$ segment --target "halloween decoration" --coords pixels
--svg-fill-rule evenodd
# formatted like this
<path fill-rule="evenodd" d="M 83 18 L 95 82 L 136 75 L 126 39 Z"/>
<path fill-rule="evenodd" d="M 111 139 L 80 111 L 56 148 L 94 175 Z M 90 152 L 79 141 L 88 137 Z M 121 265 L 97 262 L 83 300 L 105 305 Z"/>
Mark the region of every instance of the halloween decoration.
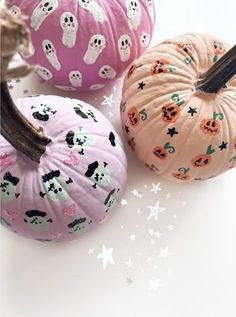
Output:
<path fill-rule="evenodd" d="M 100 0 L 73 0 L 69 1 L 57 0 L 33 0 L 29 1 L 17 0 L 7 0 L 6 4 L 16 16 L 23 14 L 28 16 L 27 24 L 31 31 L 32 37 L 32 49 L 30 53 L 21 53 L 29 64 L 39 64 L 40 66 L 37 70 L 38 75 L 45 81 L 61 89 L 68 90 L 96 90 L 101 89 L 115 79 L 119 77 L 132 61 L 140 56 L 147 48 L 151 40 L 155 18 L 155 0 L 118 0 L 114 1 Z"/>
<path fill-rule="evenodd" d="M 164 42 L 150 50 L 134 62 L 127 74 L 123 88 L 123 95 L 120 109 L 124 133 L 132 149 L 144 164 L 158 174 L 172 181 L 187 181 L 202 180 L 216 176 L 236 166 L 236 77 L 236 46 L 231 48 L 228 44 L 210 35 L 198 34 L 186 34 Z"/>
<path fill-rule="evenodd" d="M 74 239 L 86 230 L 102 222 L 107 218 L 123 191 L 126 181 L 126 159 L 121 140 L 108 120 L 99 112 L 91 106 L 78 100 L 53 96 L 45 96 L 39 95 L 17 100 L 15 104 L 11 98 L 6 80 L 9 74 L 14 78 L 14 74 L 28 73 L 29 69 L 27 65 L 18 69 L 8 70 L 8 64 L 15 52 L 24 48 L 26 53 L 29 46 L 29 34 L 23 21 L 5 10 L 1 10 L 0 15 L 2 44 L 1 59 L 2 68 L 1 91 L 1 120 L 0 152 L 1 161 L 0 184 L 1 206 L 1 223 L 9 229 L 25 237 L 45 241 L 65 241 Z"/>

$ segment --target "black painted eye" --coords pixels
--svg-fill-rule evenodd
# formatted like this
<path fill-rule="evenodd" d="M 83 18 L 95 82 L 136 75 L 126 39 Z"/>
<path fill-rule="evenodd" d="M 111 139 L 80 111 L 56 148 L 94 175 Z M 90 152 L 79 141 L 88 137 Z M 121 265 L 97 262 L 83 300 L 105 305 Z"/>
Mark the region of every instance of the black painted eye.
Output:
<path fill-rule="evenodd" d="M 59 188 L 59 191 L 62 192 L 62 188 Z"/>
<path fill-rule="evenodd" d="M 52 10 L 53 8 L 54 7 L 49 7 L 48 10 L 48 12 Z"/>
<path fill-rule="evenodd" d="M 101 44 L 101 40 L 99 38 L 98 43 L 100 46 Z"/>
<path fill-rule="evenodd" d="M 123 40 L 122 42 L 122 46 L 125 46 L 125 42 Z"/>
<path fill-rule="evenodd" d="M 95 38 L 94 43 L 97 44 L 97 39 L 96 40 Z"/>
<path fill-rule="evenodd" d="M 125 42 L 128 46 L 128 40 L 126 38 Z"/>
<path fill-rule="evenodd" d="M 48 45 L 46 43 L 45 48 L 47 51 L 48 49 Z"/>
<path fill-rule="evenodd" d="M 73 17 L 70 17 L 70 22 L 73 23 Z"/>
<path fill-rule="evenodd" d="M 66 24 L 68 22 L 68 18 L 66 16 L 64 20 L 65 22 Z"/>
<path fill-rule="evenodd" d="M 49 49 L 51 49 L 52 48 L 50 42 L 48 45 Z"/>
<path fill-rule="evenodd" d="M 79 78 L 80 77 L 79 74 L 75 75 Z"/>
<path fill-rule="evenodd" d="M 47 7 L 49 4 L 49 2 L 46 2 L 44 5 L 44 7 Z"/>

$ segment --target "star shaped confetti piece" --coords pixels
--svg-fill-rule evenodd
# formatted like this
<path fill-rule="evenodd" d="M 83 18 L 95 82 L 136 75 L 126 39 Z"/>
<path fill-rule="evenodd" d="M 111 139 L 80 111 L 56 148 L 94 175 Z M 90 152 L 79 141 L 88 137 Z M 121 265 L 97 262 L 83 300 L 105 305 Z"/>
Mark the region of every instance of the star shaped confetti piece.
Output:
<path fill-rule="evenodd" d="M 156 280 L 149 280 L 149 284 L 150 290 L 155 291 L 163 285 L 160 284 L 160 280 L 158 279 L 154 279 Z"/>
<path fill-rule="evenodd" d="M 225 149 L 227 149 L 227 147 L 228 143 L 223 141 L 221 145 L 219 147 L 221 151 Z"/>
<path fill-rule="evenodd" d="M 160 248 L 160 250 L 159 257 L 162 258 L 166 258 L 172 254 L 169 252 L 169 248 L 167 247 L 165 248 Z"/>
<path fill-rule="evenodd" d="M 116 102 L 115 101 L 113 98 L 114 95 L 112 93 L 109 97 L 105 96 L 103 96 L 104 100 L 101 104 L 102 105 L 109 105 L 107 106 L 112 107 L 112 104 Z"/>
<path fill-rule="evenodd" d="M 192 115 L 190 116 L 194 116 L 194 114 L 197 114 L 197 108 L 195 108 L 189 107 L 188 113 Z"/>
<path fill-rule="evenodd" d="M 157 201 L 156 205 L 154 206 L 148 206 L 148 207 L 151 211 L 148 217 L 147 216 L 147 220 L 149 220 L 153 218 L 154 218 L 156 222 L 158 219 L 158 215 L 162 212 L 166 210 L 165 208 L 159 207 L 160 203 L 160 201 Z"/>
<path fill-rule="evenodd" d="M 122 199 L 120 203 L 122 206 L 128 205 L 127 204 L 127 200 L 126 199 Z"/>
<path fill-rule="evenodd" d="M 178 130 L 177 132 L 175 127 L 174 127 L 172 128 L 168 128 L 167 136 L 168 135 L 172 136 L 171 137 L 172 139 L 175 135 L 179 134 Z"/>
<path fill-rule="evenodd" d="M 139 83 L 138 84 L 138 89 L 143 90 L 146 85 L 143 81 Z"/>
<path fill-rule="evenodd" d="M 113 248 L 107 249 L 105 245 L 103 243 L 102 249 L 102 253 L 97 256 L 98 259 L 102 259 L 103 261 L 103 269 L 105 270 L 107 266 L 108 263 L 113 264 L 115 264 L 115 262 L 112 255 L 114 249 Z"/>
<path fill-rule="evenodd" d="M 156 195 L 157 192 L 162 190 L 162 188 L 160 188 L 160 183 L 156 184 L 152 183 L 152 189 L 150 191 L 155 193 Z"/>

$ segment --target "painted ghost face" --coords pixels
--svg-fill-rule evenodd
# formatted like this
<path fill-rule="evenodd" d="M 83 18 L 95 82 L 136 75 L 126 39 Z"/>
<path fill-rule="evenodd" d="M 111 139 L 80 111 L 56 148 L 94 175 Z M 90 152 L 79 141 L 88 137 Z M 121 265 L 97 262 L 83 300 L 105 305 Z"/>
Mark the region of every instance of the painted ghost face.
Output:
<path fill-rule="evenodd" d="M 61 16 L 60 21 L 61 26 L 63 30 L 67 31 L 71 30 L 72 31 L 77 31 L 78 27 L 78 22 L 76 18 L 72 13 L 68 12 L 64 12 Z"/>
<path fill-rule="evenodd" d="M 46 18 L 57 9 L 58 5 L 59 5 L 57 0 L 42 0 L 34 10 L 31 17 L 31 27 L 36 31 L 38 30 Z"/>
<path fill-rule="evenodd" d="M 116 73 L 114 69 L 110 66 L 109 65 L 105 65 L 101 67 L 99 71 L 99 76 L 102 78 L 106 79 L 106 78 L 110 79 L 114 79 L 116 77 Z"/>
<path fill-rule="evenodd" d="M 12 201 L 13 199 L 18 198 L 20 194 L 18 193 L 16 193 L 17 187 L 16 189 L 18 182 L 19 184 L 19 178 L 12 176 L 10 172 L 6 172 L 4 175 L 3 180 L 0 184 L 1 196 L 1 202 L 4 203 L 8 203 Z"/>
<path fill-rule="evenodd" d="M 138 1 L 136 0 L 126 0 L 127 2 L 127 8 L 129 12 L 133 12 L 137 14 L 140 12 L 140 6 Z"/>
<path fill-rule="evenodd" d="M 90 39 L 87 50 L 84 56 L 84 60 L 86 64 L 94 64 L 99 56 L 102 52 L 106 45 L 106 40 L 104 36 L 100 34 L 95 34 L 97 35 L 93 35 Z"/>
<path fill-rule="evenodd" d="M 94 183 L 93 187 L 96 188 L 96 185 L 103 187 L 104 187 L 108 186 L 111 180 L 111 177 L 110 172 L 107 166 L 107 163 L 105 162 L 102 164 L 100 164 L 96 161 L 88 165 L 88 168 L 86 174 L 85 172 L 85 176 L 89 177 Z"/>
<path fill-rule="evenodd" d="M 52 223 L 52 219 L 48 219 L 46 212 L 35 210 L 30 210 L 25 213 L 24 223 L 25 221 L 31 229 L 31 230 L 39 232 L 45 232 L 49 231 L 49 223 Z"/>
<path fill-rule="evenodd" d="M 82 74 L 78 71 L 71 71 L 69 74 L 69 80 L 72 85 L 72 86 L 77 87 L 81 87 L 82 85 Z"/>
<path fill-rule="evenodd" d="M 140 42 L 142 47 L 147 47 L 149 45 L 150 41 L 150 34 L 147 33 L 143 31 L 141 37 Z"/>
<path fill-rule="evenodd" d="M 20 17 L 21 15 L 21 11 L 19 7 L 15 5 L 13 5 L 10 9 L 10 10 L 16 17 Z"/>
<path fill-rule="evenodd" d="M 78 152 L 78 154 L 82 155 L 86 154 L 84 152 L 86 147 L 92 146 L 96 143 L 96 139 L 95 136 L 81 127 L 77 128 L 79 129 L 73 131 L 71 130 L 67 133 L 66 137 L 66 141 L 69 148 L 75 148 Z"/>
<path fill-rule="evenodd" d="M 129 60 L 131 55 L 131 49 L 132 45 L 131 38 L 130 39 L 129 35 L 123 35 L 119 38 L 118 43 L 118 48 L 121 60 L 121 61 L 125 62 Z"/>
<path fill-rule="evenodd" d="M 46 81 L 52 79 L 53 75 L 52 74 L 47 68 L 43 67 L 39 67 L 36 72 L 37 72 L 37 73 L 42 79 Z"/>
<path fill-rule="evenodd" d="M 59 170 L 55 170 L 57 171 L 52 171 L 49 173 L 43 176 L 42 177 L 45 190 L 46 193 L 40 193 L 40 194 L 43 198 L 45 195 L 53 201 L 58 203 L 67 199 L 68 197 L 68 184 L 72 183 L 73 182 L 69 177 L 69 180 L 65 182 L 61 179 Z"/>
<path fill-rule="evenodd" d="M 61 66 L 61 65 L 58 60 L 56 50 L 52 42 L 46 39 L 42 42 L 43 50 L 47 58 L 50 63 L 56 70 L 60 70 Z"/>

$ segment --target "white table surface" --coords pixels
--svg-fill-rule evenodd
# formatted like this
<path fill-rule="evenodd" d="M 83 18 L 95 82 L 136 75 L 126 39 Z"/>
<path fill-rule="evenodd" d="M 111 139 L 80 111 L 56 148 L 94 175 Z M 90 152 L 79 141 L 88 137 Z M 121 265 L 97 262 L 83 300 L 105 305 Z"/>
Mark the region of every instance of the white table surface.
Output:
<path fill-rule="evenodd" d="M 149 317 L 155 316 L 166 317 L 217 317 L 236 316 L 236 168 L 221 176 L 203 183 L 187 184 L 172 184 L 157 177 L 136 160 L 128 147 L 129 176 L 123 204 L 119 204 L 109 221 L 78 241 L 67 244 L 44 244 L 34 241 L 28 241 L 9 232 L 4 228 L 0 228 L 0 316 L 7 317 Z M 190 31 L 212 33 L 233 44 L 235 40 L 235 20 L 236 4 L 235 0 L 204 0 L 192 1 L 180 0 L 176 1 L 158 0 L 157 24 L 153 43 Z M 110 118 L 119 132 L 121 132 L 119 119 L 120 82 L 97 95 L 80 96 L 98 107 Z M 13 82 L 12 94 L 15 98 L 34 93 L 56 94 L 63 95 L 63 93 L 39 82 L 34 74 L 18 83 Z M 97 257 L 102 253 L 103 244 L 112 256 L 114 264 L 108 263 L 104 270 L 102 259 Z M 156 205 L 159 201 L 159 207 L 166 209 L 159 216 L 157 221 L 152 218 L 148 220 L 151 209 L 147 207 Z M 111 106 L 101 106 L 105 96 L 112 95 L 116 103 Z M 76 98 L 79 94 L 71 93 L 71 97 Z"/>

